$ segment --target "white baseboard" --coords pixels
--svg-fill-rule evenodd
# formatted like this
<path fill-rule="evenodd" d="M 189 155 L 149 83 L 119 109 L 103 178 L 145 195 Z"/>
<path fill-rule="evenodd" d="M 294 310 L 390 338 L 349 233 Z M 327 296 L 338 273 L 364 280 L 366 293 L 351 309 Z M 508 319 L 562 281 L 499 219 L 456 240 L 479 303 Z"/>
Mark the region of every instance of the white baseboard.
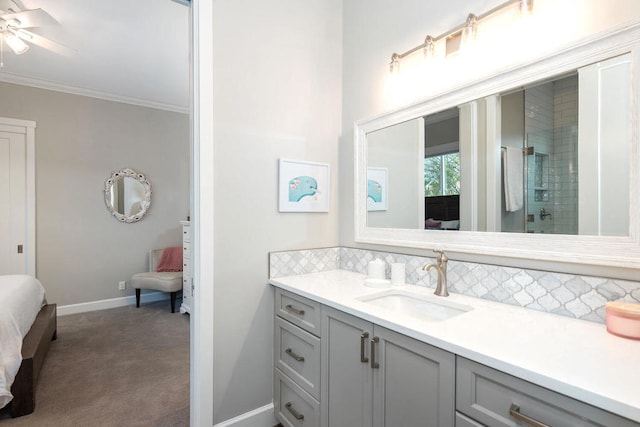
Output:
<path fill-rule="evenodd" d="M 274 408 L 273 403 L 269 404 L 223 422 L 214 425 L 214 427 L 271 427 L 279 424 L 274 415 Z"/>
<path fill-rule="evenodd" d="M 79 313 L 87 312 L 133 305 L 136 303 L 135 295 L 130 296 L 108 299 L 76 304 L 66 305 L 57 307 L 57 315 L 62 316 Z M 159 301 L 169 299 L 169 294 L 160 292 L 141 293 L 141 303 L 146 303 Z M 179 306 L 178 300 L 175 304 Z"/>

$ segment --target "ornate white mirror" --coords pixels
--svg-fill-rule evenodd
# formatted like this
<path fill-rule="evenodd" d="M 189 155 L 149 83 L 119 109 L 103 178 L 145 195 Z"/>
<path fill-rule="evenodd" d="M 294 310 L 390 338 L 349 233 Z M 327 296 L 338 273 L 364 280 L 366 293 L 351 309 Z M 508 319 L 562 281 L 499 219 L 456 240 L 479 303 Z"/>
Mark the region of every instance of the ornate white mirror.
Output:
<path fill-rule="evenodd" d="M 355 241 L 418 248 L 437 248 L 463 253 L 576 264 L 640 268 L 640 216 L 638 212 L 639 171 L 638 146 L 638 37 L 640 30 L 637 24 L 536 62 L 524 65 L 488 79 L 378 117 L 356 123 L 355 208 Z"/>
<path fill-rule="evenodd" d="M 105 202 L 112 215 L 121 222 L 130 223 L 141 220 L 148 210 L 151 202 L 151 186 L 144 175 L 129 168 L 125 168 L 112 174 L 105 182 L 104 194 L 105 198 Z"/>

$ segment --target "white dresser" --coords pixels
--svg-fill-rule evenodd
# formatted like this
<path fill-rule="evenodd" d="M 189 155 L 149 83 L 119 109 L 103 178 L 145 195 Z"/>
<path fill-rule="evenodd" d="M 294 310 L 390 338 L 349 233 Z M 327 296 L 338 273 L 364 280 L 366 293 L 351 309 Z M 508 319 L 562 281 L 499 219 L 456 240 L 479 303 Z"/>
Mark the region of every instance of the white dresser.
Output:
<path fill-rule="evenodd" d="M 182 314 L 191 313 L 192 301 L 191 272 L 191 259 L 190 252 L 191 244 L 190 221 L 181 221 L 182 227 L 182 234 L 183 238 L 182 242 L 183 248 L 183 296 L 180 311 Z"/>

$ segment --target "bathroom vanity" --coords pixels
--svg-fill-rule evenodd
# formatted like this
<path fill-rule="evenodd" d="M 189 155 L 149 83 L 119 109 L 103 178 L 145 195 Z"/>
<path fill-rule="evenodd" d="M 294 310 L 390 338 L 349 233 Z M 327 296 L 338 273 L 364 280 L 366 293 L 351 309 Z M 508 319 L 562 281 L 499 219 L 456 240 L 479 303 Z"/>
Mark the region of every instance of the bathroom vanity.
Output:
<path fill-rule="evenodd" d="M 365 275 L 342 270 L 270 279 L 275 288 L 274 399 L 275 414 L 285 426 L 475 426 L 547 425 L 552 426 L 640 426 L 640 394 L 634 389 L 640 380 L 637 358 L 640 353 L 640 342 L 612 336 L 606 332 L 604 325 L 454 294 L 446 298 L 433 296 L 433 289 L 412 285 L 382 289 L 363 286 Z"/>

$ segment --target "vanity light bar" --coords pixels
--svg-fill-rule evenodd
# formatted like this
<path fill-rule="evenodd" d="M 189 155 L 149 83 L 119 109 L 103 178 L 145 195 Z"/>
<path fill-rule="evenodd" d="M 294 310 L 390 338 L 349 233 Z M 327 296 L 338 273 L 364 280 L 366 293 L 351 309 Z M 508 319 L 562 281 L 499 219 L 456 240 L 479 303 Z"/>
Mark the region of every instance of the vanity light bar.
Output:
<path fill-rule="evenodd" d="M 518 2 L 519 11 L 523 16 L 531 13 L 533 9 L 533 0 L 510 0 L 480 15 L 469 13 L 464 23 L 436 37 L 427 34 L 424 42 L 403 53 L 393 53 L 389 65 L 391 73 L 396 73 L 399 69 L 400 60 L 422 49 L 425 58 L 432 59 L 434 54 L 435 43 L 443 39 L 454 41 L 455 46 L 451 49 L 447 46 L 447 55 L 455 52 L 459 50 L 461 42 L 475 39 L 478 22 Z"/>

